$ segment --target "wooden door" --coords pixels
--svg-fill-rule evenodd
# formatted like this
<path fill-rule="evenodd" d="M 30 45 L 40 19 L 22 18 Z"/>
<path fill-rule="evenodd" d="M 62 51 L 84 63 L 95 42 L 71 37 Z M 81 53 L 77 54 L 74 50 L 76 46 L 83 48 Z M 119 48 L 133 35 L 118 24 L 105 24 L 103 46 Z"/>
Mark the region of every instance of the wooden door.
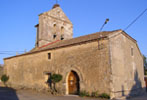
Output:
<path fill-rule="evenodd" d="M 68 79 L 68 84 L 69 94 L 78 94 L 79 90 L 79 79 L 78 75 L 74 72 L 70 72 Z"/>

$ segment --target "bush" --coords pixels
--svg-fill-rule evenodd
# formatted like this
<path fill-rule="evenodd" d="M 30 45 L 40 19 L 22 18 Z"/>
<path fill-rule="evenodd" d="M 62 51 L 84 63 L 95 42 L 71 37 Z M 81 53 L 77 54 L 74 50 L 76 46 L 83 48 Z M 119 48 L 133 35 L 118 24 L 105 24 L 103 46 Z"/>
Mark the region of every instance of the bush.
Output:
<path fill-rule="evenodd" d="M 80 91 L 79 96 L 82 97 L 93 97 L 97 98 L 110 99 L 110 96 L 107 94 L 106 93 L 98 94 L 98 91 L 94 92 L 92 92 L 90 96 L 89 92 L 84 91 Z"/>
<path fill-rule="evenodd" d="M 9 76 L 5 75 L 2 75 L 1 80 L 4 84 L 5 85 L 7 84 L 5 83 L 9 80 Z"/>
<path fill-rule="evenodd" d="M 90 96 L 89 92 L 84 91 L 80 91 L 79 96 L 82 97 L 89 97 Z"/>
<path fill-rule="evenodd" d="M 104 93 L 103 93 L 99 96 L 102 98 L 110 99 L 110 96 L 108 94 Z"/>
<path fill-rule="evenodd" d="M 53 83 L 57 83 L 61 81 L 62 79 L 62 75 L 58 74 L 53 74 L 52 76 L 51 74 L 51 79 Z"/>
<path fill-rule="evenodd" d="M 146 76 L 147 74 L 147 70 L 145 68 L 144 73 Z"/>
<path fill-rule="evenodd" d="M 58 92 L 56 88 L 56 83 L 60 82 L 62 79 L 62 75 L 58 74 L 53 74 L 53 76 L 52 74 L 50 78 L 54 86 L 54 88 L 53 92 Z"/>
<path fill-rule="evenodd" d="M 92 92 L 91 95 L 91 97 L 99 97 L 98 91 L 94 92 Z"/>

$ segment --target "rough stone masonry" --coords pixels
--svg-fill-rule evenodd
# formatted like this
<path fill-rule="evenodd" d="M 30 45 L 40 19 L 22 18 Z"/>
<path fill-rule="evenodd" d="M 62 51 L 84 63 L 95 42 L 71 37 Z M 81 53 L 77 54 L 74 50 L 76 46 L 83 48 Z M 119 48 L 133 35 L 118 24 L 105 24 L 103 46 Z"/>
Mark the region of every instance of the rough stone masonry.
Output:
<path fill-rule="evenodd" d="M 46 84 L 49 77 L 47 73 L 54 73 L 61 74 L 63 77 L 62 81 L 57 85 L 57 89 L 62 94 L 70 95 L 70 86 L 72 83 L 72 78 L 69 77 L 70 72 L 74 72 L 79 80 L 74 86 L 77 88 L 77 84 L 79 84 L 79 89 L 77 92 L 85 90 L 90 93 L 98 91 L 98 93 L 105 93 L 109 94 L 111 98 L 118 98 L 123 97 L 132 96 L 136 94 L 143 93 L 145 88 L 143 65 L 143 58 L 141 53 L 138 47 L 136 40 L 131 37 L 125 32 L 122 30 L 109 31 L 99 32 L 79 37 L 73 39 L 73 25 L 67 17 L 62 10 L 59 5 L 55 5 L 52 10 L 46 12 L 39 15 L 39 23 L 37 26 L 36 24 L 37 30 L 36 47 L 30 51 L 24 54 L 18 55 L 4 59 L 4 67 L 5 73 L 10 77 L 8 84 L 10 87 L 17 88 L 29 88 L 39 90 L 47 90 L 51 88 Z"/>

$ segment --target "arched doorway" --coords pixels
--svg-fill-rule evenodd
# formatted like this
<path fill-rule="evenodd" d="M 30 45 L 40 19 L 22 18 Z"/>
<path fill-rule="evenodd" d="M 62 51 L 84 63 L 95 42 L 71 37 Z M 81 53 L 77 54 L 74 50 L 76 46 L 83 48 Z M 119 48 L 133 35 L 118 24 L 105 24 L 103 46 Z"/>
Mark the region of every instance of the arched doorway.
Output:
<path fill-rule="evenodd" d="M 76 72 L 72 71 L 69 73 L 68 80 L 68 94 L 79 94 L 80 87 L 79 86 L 79 80 L 80 82 L 79 77 Z"/>

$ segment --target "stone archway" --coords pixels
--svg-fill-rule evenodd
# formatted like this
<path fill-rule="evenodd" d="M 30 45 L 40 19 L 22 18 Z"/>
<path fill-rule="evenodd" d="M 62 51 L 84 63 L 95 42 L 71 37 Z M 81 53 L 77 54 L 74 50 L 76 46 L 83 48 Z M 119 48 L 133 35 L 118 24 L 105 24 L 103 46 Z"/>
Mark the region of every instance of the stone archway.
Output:
<path fill-rule="evenodd" d="M 80 88 L 80 79 L 78 75 L 75 71 L 71 70 L 73 71 L 70 71 L 67 77 L 67 81 L 66 79 L 67 83 L 66 81 L 67 85 L 67 94 L 75 94 L 73 95 L 78 94 L 79 94 Z"/>

